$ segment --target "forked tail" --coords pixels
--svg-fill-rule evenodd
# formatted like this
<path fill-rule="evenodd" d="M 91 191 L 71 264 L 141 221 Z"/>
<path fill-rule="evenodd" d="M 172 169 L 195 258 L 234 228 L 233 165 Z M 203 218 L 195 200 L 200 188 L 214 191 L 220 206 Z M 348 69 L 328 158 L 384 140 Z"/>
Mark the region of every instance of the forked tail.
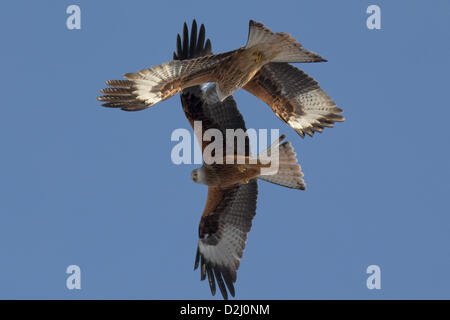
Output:
<path fill-rule="evenodd" d="M 249 25 L 249 33 L 246 48 L 249 48 L 257 44 L 271 44 L 281 50 L 280 52 L 271 62 L 324 62 L 326 60 L 317 54 L 302 48 L 301 44 L 287 34 L 282 32 L 274 33 L 261 23 L 250 20 Z"/>
<path fill-rule="evenodd" d="M 288 141 L 281 143 L 286 136 L 281 134 L 280 138 L 271 145 L 268 150 L 268 155 L 271 155 L 278 150 L 278 171 L 265 174 L 263 172 L 257 177 L 260 179 L 283 186 L 294 189 L 305 190 L 306 186 L 304 181 L 300 166 L 297 162 L 296 154 L 290 142 Z"/>

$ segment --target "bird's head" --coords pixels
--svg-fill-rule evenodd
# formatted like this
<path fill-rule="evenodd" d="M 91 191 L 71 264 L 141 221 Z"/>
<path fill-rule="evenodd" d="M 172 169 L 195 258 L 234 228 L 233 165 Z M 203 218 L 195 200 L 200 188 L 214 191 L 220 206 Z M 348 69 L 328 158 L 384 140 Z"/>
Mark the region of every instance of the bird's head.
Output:
<path fill-rule="evenodd" d="M 204 173 L 201 166 L 201 168 L 195 169 L 191 172 L 191 177 L 192 181 L 196 182 L 197 183 L 205 184 L 204 179 Z"/>

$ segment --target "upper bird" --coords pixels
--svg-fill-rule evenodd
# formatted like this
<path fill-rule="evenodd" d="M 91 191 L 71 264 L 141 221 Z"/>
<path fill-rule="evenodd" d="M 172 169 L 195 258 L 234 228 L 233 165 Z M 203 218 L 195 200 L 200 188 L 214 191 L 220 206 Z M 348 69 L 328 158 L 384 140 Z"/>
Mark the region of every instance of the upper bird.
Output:
<path fill-rule="evenodd" d="M 301 44 L 287 34 L 280 32 L 275 34 L 261 23 L 250 20 L 248 40 L 245 46 L 235 50 L 219 54 L 213 54 L 186 60 L 176 60 L 124 75 L 127 80 L 110 80 L 105 83 L 111 87 L 100 90 L 103 95 L 96 99 L 107 102 L 102 106 L 117 108 L 127 111 L 135 111 L 142 110 L 170 97 L 183 89 L 209 82 L 216 82 L 215 89 L 219 100 L 223 101 L 238 89 L 243 88 L 267 103 L 279 117 L 303 137 L 305 133 L 312 136 L 315 131 L 321 132 L 324 127 L 332 127 L 335 121 L 344 121 L 344 117 L 338 114 L 342 112 L 319 86 L 316 81 L 298 69 L 288 64 L 290 62 L 319 62 L 327 61 L 317 54 L 302 48 Z"/>

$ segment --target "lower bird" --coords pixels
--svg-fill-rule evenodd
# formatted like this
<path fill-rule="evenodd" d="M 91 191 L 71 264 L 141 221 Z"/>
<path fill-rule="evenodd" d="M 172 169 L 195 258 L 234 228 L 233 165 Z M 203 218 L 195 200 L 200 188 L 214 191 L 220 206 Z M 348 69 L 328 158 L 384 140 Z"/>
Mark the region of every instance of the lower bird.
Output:
<path fill-rule="evenodd" d="M 127 111 L 136 111 L 145 109 L 161 101 L 169 98 L 185 88 L 210 82 L 215 82 L 215 89 L 218 100 L 223 101 L 237 90 L 243 88 L 268 104 L 277 116 L 290 126 L 302 137 L 306 134 L 311 136 L 316 132 L 322 132 L 325 127 L 333 127 L 335 122 L 344 121 L 344 117 L 338 114 L 342 112 L 320 87 L 316 81 L 300 70 L 288 64 L 292 62 L 320 62 L 327 61 L 317 54 L 305 49 L 293 38 L 282 32 L 274 33 L 261 23 L 250 20 L 248 40 L 245 46 L 229 52 L 191 57 L 185 60 L 176 60 L 124 75 L 127 80 L 110 80 L 105 83 L 110 87 L 100 90 L 103 95 L 96 99 L 104 102 L 103 106 L 121 109 Z M 194 47 L 196 39 L 191 40 Z"/>

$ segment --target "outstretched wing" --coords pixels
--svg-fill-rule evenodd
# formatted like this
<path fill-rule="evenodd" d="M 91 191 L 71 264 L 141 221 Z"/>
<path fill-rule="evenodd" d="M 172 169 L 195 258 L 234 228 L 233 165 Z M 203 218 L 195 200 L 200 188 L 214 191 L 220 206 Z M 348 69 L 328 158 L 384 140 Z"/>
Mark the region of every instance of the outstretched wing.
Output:
<path fill-rule="evenodd" d="M 333 127 L 335 122 L 341 122 L 345 120 L 343 116 L 339 115 L 342 111 L 320 87 L 318 83 L 311 77 L 297 68 L 287 63 L 276 63 L 272 62 L 264 66 L 244 88 L 245 89 L 268 104 L 279 118 L 291 126 L 300 136 L 304 137 L 305 133 L 312 136 L 315 131 L 322 132 L 324 127 Z"/>
<path fill-rule="evenodd" d="M 216 55 L 210 55 L 188 60 L 176 60 L 172 61 L 133 73 L 128 73 L 123 76 L 128 80 L 111 80 L 106 82 L 108 87 L 99 91 L 104 95 L 97 98 L 97 100 L 106 102 L 102 105 L 106 107 L 119 108 L 126 111 L 138 111 L 149 107 L 174 95 L 184 88 L 207 82 L 213 82 L 217 80 L 215 70 L 216 66 L 228 58 L 234 51 L 229 52 Z"/>
<path fill-rule="evenodd" d="M 210 187 L 208 190 L 208 196 L 206 205 L 199 226 L 199 240 L 194 269 L 197 269 L 200 265 L 201 280 L 204 280 L 208 275 L 208 280 L 212 294 L 215 295 L 217 283 L 224 299 L 228 299 L 227 288 L 233 298 L 235 293 L 234 286 L 236 279 L 236 274 L 244 251 L 247 238 L 247 234 L 250 230 L 252 225 L 252 220 L 256 213 L 257 191 L 257 181 L 254 179 L 247 184 L 238 184 L 229 189 L 224 190 L 217 188 Z"/>
<path fill-rule="evenodd" d="M 202 137 L 207 129 L 216 129 L 221 131 L 223 137 L 226 138 L 226 129 L 242 129 L 243 137 L 245 140 L 244 150 L 238 150 L 237 146 L 238 142 L 238 137 L 234 140 L 235 151 L 241 151 L 240 154 L 249 155 L 249 145 L 248 136 L 245 134 L 246 128 L 244 120 L 233 97 L 229 96 L 222 103 L 219 99 L 214 85 L 210 86 L 205 92 L 199 84 L 182 90 L 180 97 L 185 115 L 194 130 L 194 121 L 201 121 L 201 131 L 195 133 L 203 151 L 206 146 L 213 141 L 203 141 Z M 184 25 L 182 39 L 179 34 L 177 37 L 177 51 L 173 53 L 174 59 L 190 59 L 212 54 L 211 47 L 211 43 L 209 39 L 205 40 L 205 28 L 202 23 L 197 38 L 197 24 L 195 19 L 192 24 L 190 39 L 189 41 L 189 32 L 186 23 Z M 226 154 L 226 145 L 224 145 L 224 154 Z"/>

